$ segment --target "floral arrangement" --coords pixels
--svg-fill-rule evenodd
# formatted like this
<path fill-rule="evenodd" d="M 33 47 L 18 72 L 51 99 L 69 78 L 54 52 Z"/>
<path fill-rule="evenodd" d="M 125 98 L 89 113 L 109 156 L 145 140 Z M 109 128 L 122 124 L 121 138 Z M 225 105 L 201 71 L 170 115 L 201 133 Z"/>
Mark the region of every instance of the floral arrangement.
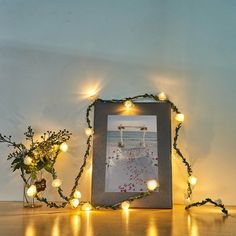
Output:
<path fill-rule="evenodd" d="M 35 133 L 30 125 L 25 133 L 24 133 L 26 141 L 25 144 L 13 141 L 11 136 L 8 136 L 0 134 L 0 143 L 6 143 L 8 146 L 13 148 L 13 152 L 9 154 L 7 159 L 11 161 L 11 168 L 13 172 L 17 170 L 21 170 L 21 176 L 29 189 L 30 185 L 34 184 L 37 193 L 38 193 L 46 189 L 46 179 L 37 179 L 37 174 L 43 170 L 48 172 L 53 175 L 54 173 L 54 165 L 61 151 L 66 151 L 67 147 L 66 141 L 68 141 L 72 134 L 65 129 L 57 132 L 48 131 L 41 136 L 40 136 L 39 140 L 35 138 Z M 29 193 L 30 196 L 30 192 L 26 192 Z"/>

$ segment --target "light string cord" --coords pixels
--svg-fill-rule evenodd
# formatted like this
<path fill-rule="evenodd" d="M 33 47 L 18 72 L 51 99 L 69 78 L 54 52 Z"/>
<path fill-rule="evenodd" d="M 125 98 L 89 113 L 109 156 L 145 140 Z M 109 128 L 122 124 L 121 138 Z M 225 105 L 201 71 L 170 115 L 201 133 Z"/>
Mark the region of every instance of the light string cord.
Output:
<path fill-rule="evenodd" d="M 87 147 L 83 156 L 83 162 L 76 177 L 75 176 L 74 184 L 68 197 L 63 194 L 63 190 L 60 186 L 57 191 L 59 195 L 64 201 L 59 204 L 55 202 L 49 200 L 45 197 L 40 197 L 36 195 L 36 199 L 41 202 L 44 202 L 48 207 L 53 208 L 63 208 L 67 206 L 73 198 L 73 196 L 78 186 L 81 177 L 83 173 L 86 166 L 86 163 L 91 151 L 92 145 L 92 135 L 89 135 L 86 143 Z M 87 108 L 86 113 L 86 118 L 87 126 L 90 130 L 93 128 L 91 123 L 90 116 L 92 109 L 97 102 L 110 103 L 123 103 L 129 100 L 134 101 L 140 99 L 150 99 L 160 103 L 166 102 L 170 104 L 172 111 L 177 114 L 181 114 L 178 108 L 173 102 L 168 99 L 164 100 L 160 100 L 158 96 L 153 94 L 146 94 L 148 93 L 131 97 L 127 97 L 123 99 L 117 99 L 105 100 L 98 98 L 93 101 Z M 191 166 L 187 160 L 182 153 L 177 143 L 179 137 L 179 133 L 182 127 L 182 122 L 179 122 L 175 129 L 175 134 L 173 140 L 173 148 L 184 165 L 185 165 L 188 176 L 192 176 L 193 171 Z M 205 205 L 206 203 L 210 203 L 217 207 L 221 208 L 221 211 L 226 215 L 228 215 L 228 211 L 222 203 L 221 201 L 215 201 L 210 198 L 207 198 L 203 200 L 191 203 L 184 208 L 187 210 L 191 208 Z M 148 196 L 153 192 L 147 191 L 134 196 L 129 198 L 125 200 L 131 202 Z M 109 205 L 95 206 L 96 209 L 105 208 L 111 209 L 115 209 L 119 208 L 122 203 L 120 202 L 113 205 Z M 187 198 L 191 198 L 193 191 L 192 185 L 188 181 L 187 188 Z M 20 168 L 22 178 L 24 183 L 28 184 L 23 167 Z M 57 178 L 57 174 L 55 169 L 53 167 L 51 174 L 53 179 Z M 14 144 L 7 140 L 10 146 Z M 19 149 L 22 147 L 18 147 Z"/>

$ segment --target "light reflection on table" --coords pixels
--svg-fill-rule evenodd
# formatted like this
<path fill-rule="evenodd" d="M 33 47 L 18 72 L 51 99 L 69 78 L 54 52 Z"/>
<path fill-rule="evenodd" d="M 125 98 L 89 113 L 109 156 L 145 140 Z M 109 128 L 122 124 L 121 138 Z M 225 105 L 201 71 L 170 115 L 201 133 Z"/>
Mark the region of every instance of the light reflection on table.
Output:
<path fill-rule="evenodd" d="M 67 209 L 50 209 L 44 208 L 31 210 L 27 211 L 21 207 L 21 204 L 12 206 L 0 204 L 0 235 L 9 236 L 7 235 L 24 236 L 67 236 L 65 235 L 74 236 L 80 235 L 91 236 L 101 235 L 108 236 L 110 235 L 115 236 L 123 235 L 122 236 L 130 235 L 155 236 L 163 235 L 167 236 L 184 235 L 199 236 L 203 235 L 212 236 L 223 235 L 221 236 L 233 235 L 236 231 L 236 209 L 232 208 L 231 216 L 225 217 L 220 211 L 215 208 L 209 207 L 205 207 L 194 209 L 188 212 L 184 210 L 184 206 L 174 206 L 173 210 L 168 209 L 164 210 L 158 209 L 154 210 L 142 209 L 130 209 L 126 211 L 120 210 L 115 211 L 111 210 L 83 211 Z"/>

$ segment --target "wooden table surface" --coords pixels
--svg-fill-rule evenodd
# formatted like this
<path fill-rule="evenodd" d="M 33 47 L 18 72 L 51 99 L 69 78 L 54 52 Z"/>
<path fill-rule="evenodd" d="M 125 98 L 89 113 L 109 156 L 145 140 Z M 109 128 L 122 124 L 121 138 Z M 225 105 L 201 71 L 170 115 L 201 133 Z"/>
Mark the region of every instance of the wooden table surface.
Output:
<path fill-rule="evenodd" d="M 0 236 L 22 236 L 75 236 L 79 235 L 92 236 L 106 236 L 131 235 L 135 236 L 139 235 L 150 236 L 162 236 L 177 235 L 182 236 L 186 235 L 197 236 L 216 236 L 220 235 L 225 236 L 236 236 L 236 207 L 228 207 L 230 215 L 226 218 L 217 208 L 210 206 L 205 206 L 191 209 L 190 211 L 185 211 L 183 205 L 175 205 L 172 210 L 146 209 L 129 209 L 128 211 L 118 210 L 99 210 L 87 212 L 76 210 L 72 210 L 68 208 L 64 209 L 49 209 L 44 207 L 33 209 L 27 209 L 22 207 L 22 203 L 18 202 L 0 202 Z"/>

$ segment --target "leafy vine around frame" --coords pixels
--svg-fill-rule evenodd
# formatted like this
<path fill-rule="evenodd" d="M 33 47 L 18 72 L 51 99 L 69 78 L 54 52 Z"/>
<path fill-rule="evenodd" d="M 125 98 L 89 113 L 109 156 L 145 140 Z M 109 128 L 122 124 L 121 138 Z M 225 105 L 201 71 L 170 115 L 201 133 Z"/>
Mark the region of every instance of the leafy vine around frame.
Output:
<path fill-rule="evenodd" d="M 12 163 L 13 171 L 19 169 L 21 173 L 21 177 L 26 185 L 27 183 L 28 185 L 26 175 L 29 173 L 34 173 L 43 166 L 51 175 L 53 180 L 57 179 L 57 174 L 54 165 L 60 152 L 60 149 L 55 149 L 49 161 L 44 159 L 45 152 L 48 155 L 49 150 L 52 146 L 59 145 L 70 139 L 71 133 L 66 130 L 61 130 L 57 133 L 50 131 L 41 136 L 43 142 L 38 142 L 33 140 L 34 133 L 31 127 L 28 127 L 28 131 L 25 133 L 26 139 L 31 142 L 31 147 L 27 154 L 27 148 L 22 143 L 18 144 L 12 141 L 11 136 L 7 136 L 0 134 L 0 142 L 8 144 L 16 149 L 13 153 L 9 154 L 8 159 L 14 159 Z M 35 196 L 37 200 L 44 203 L 51 208 L 63 208 L 69 205 L 78 186 L 81 177 L 84 171 L 88 157 L 90 156 L 93 135 L 89 134 L 86 144 L 87 146 L 83 156 L 83 162 L 77 175 L 74 180 L 74 184 L 68 197 L 63 193 L 63 189 L 59 186 L 57 189 L 59 196 L 64 200 L 60 203 L 48 200 L 46 197 Z M 93 129 L 90 118 L 92 110 L 96 102 L 109 103 L 125 103 L 126 101 L 130 101 L 134 103 L 138 100 L 151 100 L 160 103 L 166 102 L 170 104 L 172 112 L 177 114 L 181 114 L 181 112 L 173 102 L 168 99 L 162 100 L 159 99 L 158 95 L 150 94 L 144 94 L 132 97 L 128 97 L 121 99 L 104 100 L 99 98 L 95 99 L 87 108 L 86 113 L 87 128 Z M 193 173 L 192 167 L 183 154 L 178 145 L 179 134 L 183 123 L 181 121 L 176 125 L 173 140 L 173 148 L 180 159 L 185 166 L 188 176 L 191 177 Z M 187 210 L 193 207 L 201 206 L 209 203 L 221 209 L 223 214 L 228 215 L 228 211 L 225 207 L 221 200 L 213 200 L 209 197 L 200 201 L 190 202 L 186 205 L 185 209 Z M 38 155 L 41 156 L 38 160 L 36 165 L 24 168 L 23 160 L 26 155 L 30 154 L 35 155 L 36 150 L 40 150 Z M 135 196 L 129 198 L 125 200 L 131 202 L 149 195 L 153 192 L 148 190 L 147 192 L 143 192 Z M 108 209 L 119 209 L 123 201 L 113 205 L 93 206 L 97 209 L 105 208 Z M 190 182 L 187 182 L 187 188 L 186 199 L 192 199 L 193 187 Z"/>

